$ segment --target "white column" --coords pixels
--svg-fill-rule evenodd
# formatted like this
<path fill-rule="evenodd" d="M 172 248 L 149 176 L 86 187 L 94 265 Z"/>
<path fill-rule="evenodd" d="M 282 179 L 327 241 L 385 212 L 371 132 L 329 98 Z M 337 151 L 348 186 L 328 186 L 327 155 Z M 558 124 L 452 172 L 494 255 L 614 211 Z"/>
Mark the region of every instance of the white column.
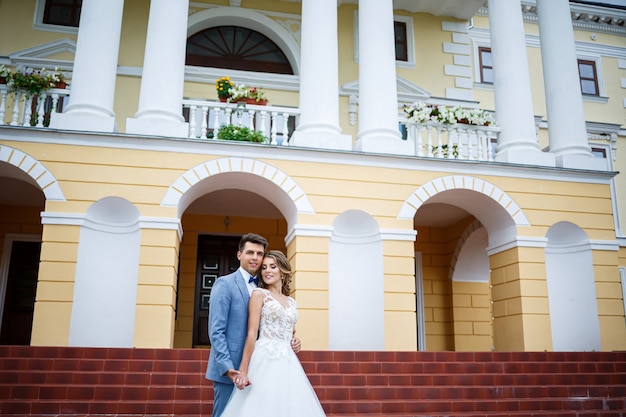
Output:
<path fill-rule="evenodd" d="M 502 130 L 499 135 L 495 161 L 526 164 L 554 166 L 555 162 L 553 155 L 540 150 L 536 134 L 532 102 L 529 70 L 520 0 L 488 0 L 494 79 L 494 91 L 497 123 Z"/>
<path fill-rule="evenodd" d="M 593 158 L 587 138 L 575 43 L 568 0 L 538 0 L 537 3 L 544 77 L 550 151 L 555 155 L 557 166 L 574 168 L 607 169 L 605 160 Z"/>
<path fill-rule="evenodd" d="M 51 128 L 91 131 L 110 132 L 116 131 L 115 114 L 113 110 L 124 0 L 83 0 L 71 84 L 70 102 L 64 113 L 56 114 L 51 121 Z"/>
<path fill-rule="evenodd" d="M 376 152 L 406 154 L 412 153 L 408 141 L 403 141 L 399 130 L 398 99 L 397 94 L 393 5 L 392 0 L 360 0 L 358 9 L 359 99 L 358 132 L 355 149 L 368 152 Z"/>
<path fill-rule="evenodd" d="M 133 118 L 128 118 L 126 124 L 126 133 L 182 137 L 188 137 L 188 126 L 182 115 L 182 106 L 187 32 L 188 0 L 151 0 L 146 44 L 143 67 L 138 111 Z"/>
<path fill-rule="evenodd" d="M 342 135 L 339 123 L 338 74 L 338 53 L 337 0 L 302 0 L 300 87 L 300 111 L 299 124 L 290 141 L 290 145 L 334 149 L 352 150 L 352 138 L 348 135 Z"/>

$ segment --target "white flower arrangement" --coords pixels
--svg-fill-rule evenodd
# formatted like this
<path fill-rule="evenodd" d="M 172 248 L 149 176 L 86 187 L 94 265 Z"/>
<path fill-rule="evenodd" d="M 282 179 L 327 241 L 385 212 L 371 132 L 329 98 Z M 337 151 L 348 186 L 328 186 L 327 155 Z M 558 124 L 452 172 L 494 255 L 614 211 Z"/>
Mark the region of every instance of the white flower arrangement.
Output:
<path fill-rule="evenodd" d="M 495 121 L 490 112 L 478 108 L 468 109 L 457 106 L 450 108 L 440 105 L 433 105 L 422 102 L 417 102 L 410 105 L 404 105 L 403 110 L 407 115 L 409 122 L 416 123 L 425 123 L 430 122 L 448 124 L 455 124 L 460 123 L 481 126 L 495 126 Z"/>

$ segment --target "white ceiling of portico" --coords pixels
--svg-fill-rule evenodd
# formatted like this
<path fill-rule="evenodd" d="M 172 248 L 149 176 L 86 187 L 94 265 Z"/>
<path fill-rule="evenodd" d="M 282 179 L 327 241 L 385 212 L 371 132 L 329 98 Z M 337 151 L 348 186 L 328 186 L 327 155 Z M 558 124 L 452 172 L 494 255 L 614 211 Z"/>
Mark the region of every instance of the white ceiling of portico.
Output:
<path fill-rule="evenodd" d="M 428 13 L 437 16 L 448 16 L 464 20 L 468 20 L 476 14 L 481 7 L 486 5 L 487 0 L 393 0 L 394 10 L 402 10 L 414 13 Z M 345 4 L 358 4 L 358 0 L 338 0 L 338 5 Z M 300 2 L 303 0 L 283 0 L 291 2 Z"/>

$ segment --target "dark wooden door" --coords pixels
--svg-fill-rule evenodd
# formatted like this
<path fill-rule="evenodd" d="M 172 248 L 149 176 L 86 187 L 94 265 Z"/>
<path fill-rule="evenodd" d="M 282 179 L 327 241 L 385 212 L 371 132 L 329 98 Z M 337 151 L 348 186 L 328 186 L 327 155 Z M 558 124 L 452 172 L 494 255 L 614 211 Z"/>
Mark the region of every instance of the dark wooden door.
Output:
<path fill-rule="evenodd" d="M 193 347 L 210 345 L 208 337 L 208 314 L 211 290 L 213 284 L 217 278 L 235 271 L 239 266 L 239 262 L 237 256 L 238 245 L 240 238 L 235 237 L 200 235 L 198 238 L 198 244 L 196 280 L 194 324 Z"/>
<path fill-rule="evenodd" d="M 34 306 L 38 278 L 38 274 L 41 246 L 41 242 L 23 241 L 13 241 L 9 266 L 0 334 L 0 345 L 30 345 Z"/>

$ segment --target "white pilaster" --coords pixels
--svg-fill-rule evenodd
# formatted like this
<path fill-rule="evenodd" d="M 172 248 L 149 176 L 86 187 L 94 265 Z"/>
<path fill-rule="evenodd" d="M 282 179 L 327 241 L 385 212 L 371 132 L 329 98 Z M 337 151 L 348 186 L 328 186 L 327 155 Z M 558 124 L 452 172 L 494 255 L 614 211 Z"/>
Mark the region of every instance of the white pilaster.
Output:
<path fill-rule="evenodd" d="M 358 12 L 359 60 L 359 108 L 358 131 L 355 149 L 367 152 L 375 152 L 408 154 L 412 153 L 412 148 L 408 142 L 402 140 L 399 130 L 398 103 L 396 79 L 395 50 L 393 8 L 393 0 L 360 0 Z"/>
<path fill-rule="evenodd" d="M 605 160 L 594 158 L 588 143 L 578 69 L 575 44 L 568 0 L 538 0 L 537 3 L 544 77 L 550 150 L 555 155 L 557 166 L 573 168 L 607 169 Z"/>
<path fill-rule="evenodd" d="M 64 113 L 56 114 L 51 121 L 51 128 L 87 131 L 108 132 L 117 131 L 113 107 L 124 0 L 110 0 L 105 2 L 100 0 L 83 0 L 71 84 L 70 103 Z"/>
<path fill-rule="evenodd" d="M 127 118 L 126 133 L 149 134 L 167 136 L 188 137 L 188 125 L 181 114 L 184 83 L 185 56 L 187 32 L 188 0 L 151 0 L 145 53 L 143 67 L 138 111 L 133 118 Z"/>
<path fill-rule="evenodd" d="M 348 150 L 352 150 L 352 138 L 348 135 L 342 135 L 339 122 L 338 76 L 337 0 L 303 0 L 302 4 L 300 86 L 300 112 L 299 124 L 290 141 L 290 145 L 299 146 Z"/>
<path fill-rule="evenodd" d="M 528 61 L 527 56 L 520 0 L 489 0 L 489 22 L 491 30 L 491 42 L 494 78 L 494 92 L 497 122 L 502 131 L 499 136 L 495 161 L 551 166 L 555 165 L 554 155 L 540 151 L 535 130 Z"/>

